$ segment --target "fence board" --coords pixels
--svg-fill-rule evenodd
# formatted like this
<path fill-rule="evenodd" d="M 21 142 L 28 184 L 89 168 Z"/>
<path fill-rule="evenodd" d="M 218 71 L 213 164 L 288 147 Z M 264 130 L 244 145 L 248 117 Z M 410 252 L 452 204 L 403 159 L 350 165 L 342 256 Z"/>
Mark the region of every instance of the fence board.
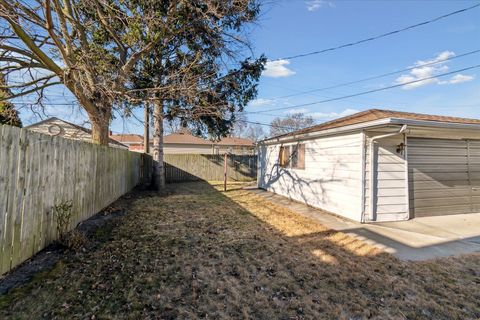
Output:
<path fill-rule="evenodd" d="M 14 224 L 14 208 L 13 204 L 15 199 L 16 177 L 17 177 L 16 163 L 18 151 L 19 133 L 20 129 L 14 128 L 16 130 L 7 130 L 5 135 L 7 144 L 9 144 L 8 151 L 8 157 L 6 165 L 7 167 L 7 188 L 3 192 L 7 193 L 6 209 L 5 216 L 5 236 L 3 246 L 3 254 L 6 258 L 3 262 L 3 268 L 10 268 L 13 255 L 13 241 L 15 225 Z"/>
<path fill-rule="evenodd" d="M 224 155 L 188 154 L 164 154 L 166 181 L 170 183 L 175 182 L 203 180 L 208 181 L 219 181 L 224 179 Z M 248 155 L 227 155 L 227 176 L 229 181 L 251 181 L 256 179 L 257 167 L 256 156 Z"/>
<path fill-rule="evenodd" d="M 56 221 L 52 207 L 66 201 L 73 201 L 72 217 L 70 228 L 74 228 L 80 222 L 90 217 L 149 177 L 152 161 L 148 155 L 72 140 L 42 134 L 0 124 L 0 274 L 4 273 L 27 259 L 57 239 Z"/>
<path fill-rule="evenodd" d="M 7 254 L 6 254 L 4 246 L 6 235 L 6 230 L 2 226 L 6 225 L 7 214 L 6 216 L 7 209 L 7 205 L 9 182 L 9 175 L 7 174 L 8 170 L 9 155 L 10 143 L 7 138 L 8 133 L 4 128 L 0 126 L 0 147 L 2 151 L 0 154 L 0 187 L 3 192 L 0 192 L 0 269 L 2 269 L 5 264 L 7 264 L 6 260 L 11 257 Z"/>

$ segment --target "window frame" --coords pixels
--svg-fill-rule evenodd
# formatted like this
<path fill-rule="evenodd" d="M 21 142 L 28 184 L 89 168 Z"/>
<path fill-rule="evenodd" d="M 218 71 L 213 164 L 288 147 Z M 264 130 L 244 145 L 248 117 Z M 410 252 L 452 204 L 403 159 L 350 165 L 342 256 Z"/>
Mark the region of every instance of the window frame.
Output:
<path fill-rule="evenodd" d="M 284 168 L 288 168 L 298 170 L 305 170 L 305 143 L 296 143 L 298 144 L 281 145 L 279 151 L 279 157 L 278 161 L 279 165 Z"/>
<path fill-rule="evenodd" d="M 291 168 L 299 170 L 304 170 L 305 168 L 305 144 L 303 143 L 298 143 L 294 145 L 291 146 L 294 151 L 291 152 Z"/>

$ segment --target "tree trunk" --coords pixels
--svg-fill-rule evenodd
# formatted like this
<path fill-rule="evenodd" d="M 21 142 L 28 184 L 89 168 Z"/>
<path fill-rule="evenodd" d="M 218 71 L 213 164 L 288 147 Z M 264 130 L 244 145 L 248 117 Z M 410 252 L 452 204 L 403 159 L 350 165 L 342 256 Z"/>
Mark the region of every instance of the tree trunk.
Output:
<path fill-rule="evenodd" d="M 149 120 L 150 107 L 149 102 L 147 102 L 145 103 L 144 118 L 144 153 L 149 153 L 149 124 L 150 118 Z"/>
<path fill-rule="evenodd" d="M 165 189 L 165 179 L 163 149 L 163 102 L 160 100 L 156 100 L 154 104 L 153 115 L 153 181 L 153 185 L 155 189 L 160 193 L 164 193 Z"/>
<path fill-rule="evenodd" d="M 92 142 L 96 144 L 104 145 L 108 145 L 109 141 L 109 125 L 108 120 L 106 121 L 98 121 L 98 118 L 90 118 L 91 123 L 92 127 Z"/>

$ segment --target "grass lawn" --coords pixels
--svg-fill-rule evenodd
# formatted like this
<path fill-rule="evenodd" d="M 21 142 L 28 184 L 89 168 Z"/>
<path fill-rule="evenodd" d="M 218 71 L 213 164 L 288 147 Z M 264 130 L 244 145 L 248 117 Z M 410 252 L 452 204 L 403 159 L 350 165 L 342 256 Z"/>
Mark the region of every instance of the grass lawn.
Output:
<path fill-rule="evenodd" d="M 221 185 L 201 183 L 171 185 L 171 194 L 163 198 L 145 192 L 132 198 L 126 209 L 128 213 L 119 219 L 114 228 L 109 228 L 101 234 L 105 242 L 94 250 L 70 255 L 49 272 L 38 275 L 31 283 L 0 298 L 0 319 L 191 319 L 195 318 L 220 319 L 480 319 L 480 254 L 474 254 L 456 258 L 441 259 L 424 262 L 403 262 L 344 234 L 327 229 L 316 222 L 280 207 L 235 185 L 226 192 L 221 191 Z"/>

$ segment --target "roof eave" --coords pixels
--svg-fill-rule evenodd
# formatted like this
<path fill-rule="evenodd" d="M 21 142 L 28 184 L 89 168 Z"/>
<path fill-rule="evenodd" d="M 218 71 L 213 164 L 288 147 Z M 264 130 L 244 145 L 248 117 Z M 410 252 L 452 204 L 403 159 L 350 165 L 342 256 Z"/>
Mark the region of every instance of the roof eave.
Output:
<path fill-rule="evenodd" d="M 360 130 L 367 128 L 369 128 L 386 125 L 390 124 L 391 118 L 386 118 L 365 122 L 334 128 L 317 131 L 301 134 L 291 135 L 282 137 L 265 139 L 266 140 L 259 141 L 259 144 L 273 144 L 277 143 L 311 139 L 323 136 Z"/>
<path fill-rule="evenodd" d="M 303 134 L 267 139 L 260 141 L 259 144 L 273 144 L 285 142 L 289 142 L 299 140 L 305 140 L 334 134 L 343 133 L 378 127 L 391 124 L 398 125 L 403 125 L 405 124 L 413 126 L 439 128 L 480 130 L 480 124 L 458 123 L 427 120 L 420 120 L 400 118 L 385 118 L 376 120 L 335 128 L 312 132 Z"/>
<path fill-rule="evenodd" d="M 406 124 L 411 126 L 428 127 L 438 128 L 457 129 L 461 129 L 480 130 L 480 124 L 464 123 L 447 122 L 427 120 L 403 119 L 405 118 L 390 118 L 391 124 Z"/>

